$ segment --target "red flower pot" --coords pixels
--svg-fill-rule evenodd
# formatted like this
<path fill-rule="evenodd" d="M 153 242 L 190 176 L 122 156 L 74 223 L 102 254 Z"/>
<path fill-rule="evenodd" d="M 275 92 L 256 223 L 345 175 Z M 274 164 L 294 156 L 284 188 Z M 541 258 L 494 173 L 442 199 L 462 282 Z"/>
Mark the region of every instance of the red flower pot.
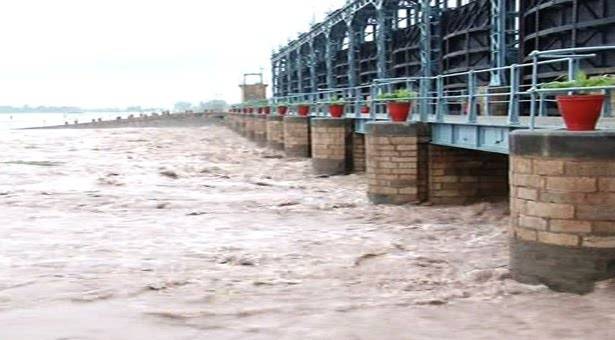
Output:
<path fill-rule="evenodd" d="M 558 107 L 566 126 L 569 131 L 590 131 L 595 130 L 598 121 L 600 117 L 602 108 L 605 100 L 605 95 L 572 95 L 568 96 L 557 96 Z"/>
<path fill-rule="evenodd" d="M 329 111 L 332 117 L 335 118 L 341 118 L 344 114 L 344 105 L 337 104 L 333 104 L 329 106 Z"/>
<path fill-rule="evenodd" d="M 263 112 L 265 115 L 269 115 L 271 112 L 271 111 L 270 107 L 265 107 L 263 108 Z"/>
<path fill-rule="evenodd" d="M 310 107 L 311 106 L 305 105 L 299 105 L 297 109 L 298 111 L 299 116 L 307 116 L 309 115 Z"/>
<path fill-rule="evenodd" d="M 252 114 L 254 111 L 254 109 L 253 108 L 249 108 L 248 111 L 248 113 Z"/>
<path fill-rule="evenodd" d="M 288 109 L 288 107 L 286 106 L 279 106 L 278 105 L 277 110 L 278 115 L 283 116 L 287 113 Z"/>
<path fill-rule="evenodd" d="M 360 112 L 363 114 L 369 114 L 370 112 L 370 107 L 368 106 L 362 106 Z"/>
<path fill-rule="evenodd" d="M 412 107 L 410 102 L 387 102 L 387 107 L 390 118 L 393 122 L 406 122 L 411 111 L 411 107 Z"/>
<path fill-rule="evenodd" d="M 258 114 L 262 114 L 263 112 L 263 108 L 258 108 L 257 110 Z"/>

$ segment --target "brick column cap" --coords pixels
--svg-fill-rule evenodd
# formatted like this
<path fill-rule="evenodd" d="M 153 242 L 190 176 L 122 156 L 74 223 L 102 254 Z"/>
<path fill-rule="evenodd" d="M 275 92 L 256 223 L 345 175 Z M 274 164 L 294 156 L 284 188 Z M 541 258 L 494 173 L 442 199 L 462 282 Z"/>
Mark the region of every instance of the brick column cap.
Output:
<path fill-rule="evenodd" d="M 572 132 L 564 130 L 517 130 L 510 134 L 510 153 L 514 156 L 534 156 L 543 157 L 562 158 L 615 160 L 615 131 L 602 131 Z"/>

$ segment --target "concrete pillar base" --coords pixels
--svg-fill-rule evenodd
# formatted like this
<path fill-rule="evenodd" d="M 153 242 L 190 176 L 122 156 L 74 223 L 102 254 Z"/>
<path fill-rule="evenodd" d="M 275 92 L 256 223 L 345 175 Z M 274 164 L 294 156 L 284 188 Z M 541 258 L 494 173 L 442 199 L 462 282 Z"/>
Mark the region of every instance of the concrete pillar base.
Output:
<path fill-rule="evenodd" d="M 267 146 L 275 150 L 284 150 L 284 129 L 283 116 L 267 116 Z"/>
<path fill-rule="evenodd" d="M 320 175 L 342 175 L 350 173 L 352 166 L 352 119 L 339 118 L 316 118 L 311 121 L 312 129 L 312 160 L 314 172 Z"/>
<path fill-rule="evenodd" d="M 582 294 L 591 292 L 596 281 L 615 277 L 615 187 L 615 132 L 586 132 L 548 131 L 516 131 L 511 136 L 511 269 L 514 279 L 530 284 L 543 283 L 555 290 Z"/>
<path fill-rule="evenodd" d="M 427 147 L 429 131 L 427 124 L 415 123 L 372 122 L 367 124 L 366 131 L 366 164 L 368 183 L 368 197 L 373 204 L 385 204 L 398 205 L 410 203 L 419 203 L 427 199 Z"/>
<path fill-rule="evenodd" d="M 284 145 L 285 155 L 288 157 L 309 158 L 311 155 L 311 142 L 310 119 L 309 117 L 294 116 L 286 116 L 284 119 Z"/>

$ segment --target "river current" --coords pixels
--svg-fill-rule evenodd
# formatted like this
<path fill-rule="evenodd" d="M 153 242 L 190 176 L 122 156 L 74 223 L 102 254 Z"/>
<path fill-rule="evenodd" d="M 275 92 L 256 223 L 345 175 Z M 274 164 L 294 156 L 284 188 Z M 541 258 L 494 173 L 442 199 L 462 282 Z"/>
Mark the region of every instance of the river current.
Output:
<path fill-rule="evenodd" d="M 410 206 L 398 207 L 370 205 L 365 196 L 366 186 L 364 174 L 327 178 L 313 176 L 309 160 L 285 159 L 279 153 L 257 147 L 223 127 L 216 125 L 194 128 L 80 130 L 2 130 L 0 134 L 0 340 L 152 339 L 452 339 L 615 339 L 615 282 L 602 282 L 591 295 L 581 296 L 555 293 L 542 286 L 526 286 L 511 280 L 508 270 L 508 203 L 484 203 L 461 207 Z"/>

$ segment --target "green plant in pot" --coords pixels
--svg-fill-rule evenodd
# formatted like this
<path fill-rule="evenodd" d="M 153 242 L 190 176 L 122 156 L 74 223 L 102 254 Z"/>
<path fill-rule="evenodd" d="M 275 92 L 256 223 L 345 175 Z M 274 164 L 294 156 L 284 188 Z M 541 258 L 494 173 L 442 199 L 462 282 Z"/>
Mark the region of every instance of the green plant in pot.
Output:
<path fill-rule="evenodd" d="M 329 112 L 332 118 L 339 118 L 343 117 L 344 113 L 345 103 L 346 103 L 344 98 L 340 97 L 333 97 L 328 101 L 329 107 Z"/>
<path fill-rule="evenodd" d="M 572 94 L 556 96 L 559 111 L 563 118 L 566 126 L 569 131 L 591 131 L 595 130 L 603 107 L 606 96 L 601 93 L 599 89 L 590 89 L 596 87 L 605 87 L 615 85 L 615 78 L 608 76 L 601 76 L 589 77 L 583 72 L 579 72 L 574 80 L 550 82 L 542 85 L 542 89 L 564 89 L 577 88 Z M 589 88 L 586 91 L 582 88 Z"/>
<path fill-rule="evenodd" d="M 397 91 L 391 92 L 381 94 L 377 99 L 387 102 L 387 110 L 392 121 L 397 122 L 403 122 L 407 121 L 412 109 L 412 102 L 416 97 L 416 93 L 410 90 L 406 89 L 398 89 Z"/>

